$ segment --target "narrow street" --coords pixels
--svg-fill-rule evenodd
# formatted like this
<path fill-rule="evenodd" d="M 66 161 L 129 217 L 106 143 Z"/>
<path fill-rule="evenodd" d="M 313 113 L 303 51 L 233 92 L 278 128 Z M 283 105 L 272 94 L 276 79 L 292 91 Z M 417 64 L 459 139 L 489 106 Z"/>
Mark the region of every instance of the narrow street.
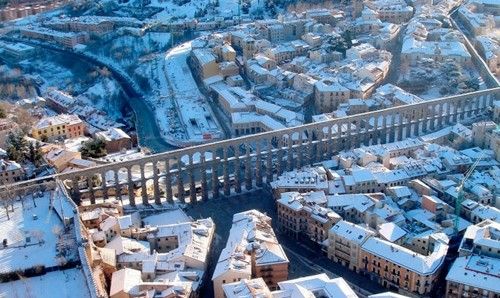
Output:
<path fill-rule="evenodd" d="M 391 49 L 392 58 L 390 68 L 388 73 L 382 84 L 386 84 L 390 83 L 391 84 L 396 85 L 400 77 L 401 65 L 401 53 L 403 42 L 403 37 L 407 27 L 407 24 L 402 25 L 398 34 L 397 39 L 394 45 Z"/>

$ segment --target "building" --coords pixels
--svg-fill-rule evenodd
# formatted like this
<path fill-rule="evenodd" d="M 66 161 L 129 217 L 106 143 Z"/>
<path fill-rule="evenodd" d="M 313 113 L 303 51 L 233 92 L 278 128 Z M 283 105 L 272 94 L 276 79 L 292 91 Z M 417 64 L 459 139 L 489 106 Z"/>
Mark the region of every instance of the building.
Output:
<path fill-rule="evenodd" d="M 2 159 L 0 159 L 0 184 L 3 185 L 17 182 L 23 180 L 25 175 L 24 169 L 21 166 L 21 165 L 14 161 L 10 161 Z"/>
<path fill-rule="evenodd" d="M 433 251 L 427 255 L 423 255 L 406 248 L 376 237 L 370 237 L 361 246 L 360 256 L 359 260 L 362 271 L 378 281 L 383 287 L 393 287 L 398 288 L 421 295 L 425 295 L 429 293 L 435 285 L 448 250 L 448 245 L 438 241 L 434 246 Z"/>
<path fill-rule="evenodd" d="M 284 231 L 298 239 L 300 235 L 304 236 L 308 239 L 320 244 L 328 238 L 328 232 L 333 225 L 342 219 L 339 215 L 329 209 L 324 207 L 327 201 L 325 193 L 321 191 L 307 193 L 291 192 L 286 192 L 281 194 L 281 198 L 277 200 L 278 220 L 278 225 L 280 230 Z"/>
<path fill-rule="evenodd" d="M 329 230 L 328 247 L 328 258 L 345 266 L 354 271 L 359 272 L 360 268 L 359 259 L 360 261 L 360 247 L 368 238 L 374 236 L 375 232 L 365 227 L 348 222 L 349 221 L 342 220 L 337 223 Z"/>
<path fill-rule="evenodd" d="M 492 73 L 500 77 L 500 43 L 491 38 L 487 36 L 478 36 L 476 39 L 476 47 L 488 66 Z"/>
<path fill-rule="evenodd" d="M 154 225 L 158 220 L 158 215 L 152 215 L 156 218 L 146 226 L 142 222 L 148 218 L 142 218 L 138 212 L 123 216 L 123 209 L 119 204 L 111 202 L 88 205 L 79 207 L 80 217 L 84 227 L 84 236 L 88 239 L 86 253 L 98 286 L 108 288 L 110 297 L 156 297 L 167 298 L 176 297 L 198 297 L 198 291 L 207 279 L 205 272 L 207 268 L 207 262 L 215 230 L 215 224 L 210 218 L 193 220 L 183 213 L 180 209 L 168 211 L 165 217 L 161 219 L 160 225 Z"/>
<path fill-rule="evenodd" d="M 219 72 L 219 67 L 216 61 L 216 57 L 214 55 L 210 50 L 204 49 L 194 49 L 191 53 L 191 59 L 195 74 L 202 79 L 205 79 L 217 75 Z"/>
<path fill-rule="evenodd" d="M 81 137 L 85 134 L 86 128 L 84 121 L 80 120 L 78 116 L 69 114 L 61 114 L 55 116 L 47 117 L 43 118 L 36 123 L 32 128 L 31 134 L 35 139 L 42 140 L 50 140 L 65 139 Z"/>
<path fill-rule="evenodd" d="M 343 278 L 338 278 L 330 279 L 324 272 L 323 274 L 313 275 L 285 281 L 278 283 L 279 289 L 271 291 L 261 278 L 249 279 L 244 279 L 240 281 L 224 285 L 224 298 L 241 298 L 245 297 L 249 298 L 268 297 L 295 298 L 307 298 L 311 297 L 334 298 L 353 298 L 358 297 Z"/>
<path fill-rule="evenodd" d="M 289 192 L 296 191 L 301 193 L 305 193 L 311 191 L 323 191 L 327 194 L 329 190 L 328 173 L 324 167 L 319 166 L 317 167 L 307 167 L 291 172 L 285 172 L 277 178 L 278 179 L 270 183 L 276 199 L 280 198 L 280 194 L 284 192 Z"/>
<path fill-rule="evenodd" d="M 132 141 L 129 135 L 122 130 L 118 128 L 111 128 L 105 131 L 98 132 L 94 135 L 98 138 L 100 138 L 105 141 L 106 147 L 106 151 L 109 153 L 118 152 L 124 150 L 132 149 Z"/>
<path fill-rule="evenodd" d="M 500 222 L 488 219 L 474 225 L 469 226 L 465 232 L 459 250 L 459 255 L 464 256 L 473 254 L 490 257 L 500 258 Z"/>
<path fill-rule="evenodd" d="M 337 109 L 338 105 L 342 103 L 347 101 L 350 97 L 350 90 L 342 85 L 337 81 L 333 79 L 324 79 L 315 83 L 314 88 L 314 98 L 315 106 L 318 112 L 323 113 L 327 113 Z"/>
<path fill-rule="evenodd" d="M 238 282 L 244 279 L 258 278 L 261 277 L 269 288 L 273 290 L 278 287 L 278 283 L 288 279 L 288 269 L 289 261 L 281 246 L 278 242 L 271 226 L 271 218 L 255 210 L 244 211 L 233 215 L 233 221 L 226 247 L 222 251 L 214 271 L 212 278 L 214 289 L 214 297 L 219 298 L 224 297 L 224 292 L 223 285 L 230 283 Z"/>
<path fill-rule="evenodd" d="M 450 60 L 465 65 L 469 65 L 473 62 L 471 56 L 464 44 L 458 41 L 434 42 L 436 41 L 421 41 L 410 38 L 406 38 L 403 43 L 401 55 L 401 62 L 407 65 L 414 66 L 423 59 L 430 59 L 437 62 L 441 62 L 446 60 Z"/>
<path fill-rule="evenodd" d="M 167 298 L 173 297 L 184 298 L 191 297 L 192 291 L 190 283 L 182 281 L 167 281 L 163 280 L 153 281 L 143 281 L 141 271 L 129 268 L 124 268 L 113 273 L 111 281 L 110 298 L 123 298 L 144 297 Z"/>
<path fill-rule="evenodd" d="M 364 222 L 367 217 L 368 210 L 374 206 L 375 204 L 383 194 L 342 194 L 338 195 L 332 195 L 328 196 L 328 200 L 327 207 L 331 209 L 342 216 L 343 219 L 351 222 L 358 223 Z"/>
<path fill-rule="evenodd" d="M 498 298 L 500 294 L 500 259 L 476 255 L 464 256 L 457 258 L 451 267 L 446 277 L 446 298 L 475 297 Z"/>
<path fill-rule="evenodd" d="M 40 27 L 35 27 L 32 26 L 28 27 L 24 27 L 19 31 L 23 37 L 40 40 L 52 43 L 55 43 L 64 47 L 70 48 L 74 48 L 77 44 L 84 44 L 90 40 L 89 34 L 85 32 L 64 32 L 53 30 L 48 28 Z"/>
<path fill-rule="evenodd" d="M 41 148 L 44 158 L 48 164 L 52 166 L 59 172 L 66 172 L 93 167 L 97 165 L 94 161 L 86 160 L 82 159 L 80 151 L 69 150 L 56 145 L 49 144 Z"/>
<path fill-rule="evenodd" d="M 5 58 L 13 62 L 18 62 L 25 59 L 29 57 L 34 57 L 32 56 L 36 54 L 35 52 L 35 48 L 32 47 L 28 45 L 22 43 L 18 43 L 0 42 L 0 53 L 3 53 Z"/>

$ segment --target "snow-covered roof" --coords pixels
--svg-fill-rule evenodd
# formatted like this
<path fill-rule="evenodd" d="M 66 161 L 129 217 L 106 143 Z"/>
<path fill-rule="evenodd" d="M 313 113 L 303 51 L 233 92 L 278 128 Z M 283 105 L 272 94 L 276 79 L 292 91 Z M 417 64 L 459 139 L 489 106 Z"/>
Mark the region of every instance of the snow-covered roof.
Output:
<path fill-rule="evenodd" d="M 262 278 L 256 278 L 254 279 L 243 279 L 237 282 L 225 284 L 223 286 L 225 297 L 230 298 L 236 298 L 267 297 L 271 297 L 271 293 L 268 287 Z"/>
<path fill-rule="evenodd" d="M 402 53 L 407 54 L 412 53 L 424 55 L 435 55 L 447 57 L 457 57 L 457 56 L 469 58 L 472 57 L 462 42 L 454 41 L 439 42 L 433 41 L 422 41 L 416 40 L 412 38 L 408 38 L 403 41 Z"/>
<path fill-rule="evenodd" d="M 328 180 L 326 174 L 326 170 L 322 167 L 307 167 L 296 171 L 286 172 L 279 176 L 276 181 L 271 182 L 271 186 L 274 188 L 283 188 L 302 189 L 305 188 L 310 189 L 328 190 Z"/>
<path fill-rule="evenodd" d="M 18 163 L 14 161 L 4 160 L 5 159 L 0 159 L 0 173 L 13 171 L 17 171 L 22 169 L 21 165 Z"/>
<path fill-rule="evenodd" d="M 417 273 L 421 275 L 432 275 L 440 268 L 444 261 L 449 246 L 440 242 L 436 242 L 434 250 L 431 254 L 426 256 L 415 252 L 407 248 L 397 245 L 385 240 L 375 237 L 370 237 L 361 247 L 361 249 L 372 254 Z"/>
<path fill-rule="evenodd" d="M 37 122 L 34 126 L 34 128 L 39 129 L 44 129 L 52 126 L 61 125 L 72 125 L 80 123 L 83 123 L 79 118 L 77 115 L 69 114 L 59 114 L 59 115 L 47 117 L 43 118 Z"/>
<path fill-rule="evenodd" d="M 468 247 L 468 239 L 472 240 L 472 241 L 475 246 L 479 246 L 483 248 L 491 248 L 496 250 L 500 250 L 500 223 L 489 219 L 474 225 L 469 226 L 465 231 L 461 246 L 461 249 L 469 250 L 472 249 Z"/>
<path fill-rule="evenodd" d="M 323 79 L 321 80 L 316 82 L 315 85 L 316 89 L 320 92 L 347 92 L 350 90 L 341 84 L 335 79 Z"/>
<path fill-rule="evenodd" d="M 477 217 L 481 220 L 489 219 L 495 221 L 496 221 L 500 220 L 500 210 L 497 208 L 493 206 L 486 206 L 481 204 L 480 203 L 478 207 L 473 209 L 471 213 L 473 217 Z"/>
<path fill-rule="evenodd" d="M 121 129 L 112 127 L 107 130 L 98 132 L 96 133 L 96 137 L 101 138 L 107 142 L 124 139 L 130 139 L 130 136 L 127 134 L 122 130 Z"/>
<path fill-rule="evenodd" d="M 356 243 L 360 245 L 368 238 L 376 234 L 370 229 L 347 221 L 341 220 L 332 227 L 329 232 L 330 234 L 334 234 L 344 238 L 351 242 Z"/>
<path fill-rule="evenodd" d="M 120 295 L 121 292 L 132 294 L 131 291 L 138 291 L 138 289 L 134 289 L 142 282 L 141 271 L 133 269 L 128 268 L 124 268 L 113 273 L 111 283 L 110 296 Z"/>
<path fill-rule="evenodd" d="M 500 259 L 483 256 L 474 255 L 472 256 L 465 256 L 457 258 L 451 267 L 446 277 L 447 281 L 461 284 L 476 288 L 488 290 L 492 293 L 500 293 Z"/>
<path fill-rule="evenodd" d="M 375 205 L 375 200 L 370 196 L 366 194 L 341 194 L 339 195 L 332 195 L 328 196 L 328 201 L 327 206 L 331 208 L 342 208 L 343 210 L 347 210 L 352 208 L 357 210 L 359 212 L 363 212 Z"/>
<path fill-rule="evenodd" d="M 280 298 L 305 298 L 314 296 L 315 297 L 340 298 L 353 298 L 358 297 L 343 278 L 337 278 L 331 279 L 324 273 L 316 275 L 310 276 L 279 282 L 278 285 L 281 290 L 276 291 Z"/>
<path fill-rule="evenodd" d="M 251 271 L 250 252 L 255 251 L 255 266 L 267 266 L 275 264 L 288 263 L 288 259 L 283 249 L 277 240 L 271 225 L 271 218 L 263 214 L 256 210 L 251 210 L 234 214 L 233 221 L 226 247 L 222 251 L 214 271 L 212 278 L 213 280 L 223 275 L 228 271 L 237 272 L 243 272 L 248 274 L 250 278 Z"/>
<path fill-rule="evenodd" d="M 210 50 L 206 49 L 194 49 L 192 52 L 200 64 L 205 65 L 211 63 L 215 63 L 216 61 L 216 59 L 214 55 Z"/>
<path fill-rule="evenodd" d="M 378 227 L 378 231 L 379 235 L 388 241 L 393 242 L 394 242 L 400 239 L 407 234 L 404 230 L 392 222 L 385 222 L 387 223 L 380 224 Z"/>

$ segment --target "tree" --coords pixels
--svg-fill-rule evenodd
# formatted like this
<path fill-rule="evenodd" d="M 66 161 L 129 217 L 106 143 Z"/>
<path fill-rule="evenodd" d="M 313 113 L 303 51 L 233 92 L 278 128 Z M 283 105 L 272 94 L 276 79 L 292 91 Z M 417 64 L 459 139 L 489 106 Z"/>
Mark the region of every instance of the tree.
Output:
<path fill-rule="evenodd" d="M 0 106 L 0 118 L 5 118 L 6 116 L 6 112 L 3 106 Z"/>
<path fill-rule="evenodd" d="M 351 31 L 349 30 L 345 30 L 341 35 L 341 36 L 344 40 L 345 44 L 346 44 L 347 48 L 348 49 L 352 47 L 352 41 L 353 37 Z"/>
<path fill-rule="evenodd" d="M 7 147 L 7 152 L 9 159 L 21 162 L 25 160 L 28 147 L 28 142 L 26 141 L 24 133 L 20 132 L 9 132 L 6 143 Z"/>
<path fill-rule="evenodd" d="M 99 138 L 95 138 L 97 139 L 92 139 L 87 141 L 83 143 L 80 149 L 81 154 L 82 152 L 82 157 L 87 158 L 98 158 L 103 157 L 107 155 L 107 152 L 105 147 L 106 145 L 103 139 Z"/>
<path fill-rule="evenodd" d="M 37 144 L 33 144 L 33 142 L 30 142 L 28 146 L 28 160 L 30 160 L 35 166 L 39 166 L 41 164 L 43 157 L 42 153 L 41 152 L 41 144 L 38 142 L 35 143 Z"/>

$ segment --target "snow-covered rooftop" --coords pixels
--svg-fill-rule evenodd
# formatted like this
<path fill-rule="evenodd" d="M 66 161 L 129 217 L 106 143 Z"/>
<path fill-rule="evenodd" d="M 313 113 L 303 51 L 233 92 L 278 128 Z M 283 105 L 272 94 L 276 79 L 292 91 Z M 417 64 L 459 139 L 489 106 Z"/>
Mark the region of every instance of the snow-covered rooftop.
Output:
<path fill-rule="evenodd" d="M 365 251 L 389 261 L 421 275 L 432 275 L 440 268 L 444 261 L 448 250 L 448 246 L 440 242 L 435 243 L 434 251 L 429 256 L 422 255 L 411 250 L 376 237 L 370 237 L 360 248 Z"/>
<path fill-rule="evenodd" d="M 451 267 L 446 277 L 447 281 L 466 285 L 475 288 L 488 290 L 492 293 L 500 293 L 500 259 L 474 255 L 472 256 L 466 256 L 457 258 Z"/>
<path fill-rule="evenodd" d="M 271 219 L 265 215 L 256 210 L 250 210 L 233 215 L 233 221 L 226 247 L 222 251 L 214 271 L 212 278 L 213 280 L 229 271 L 235 271 L 251 273 L 252 262 L 250 262 L 250 252 L 255 250 L 255 266 L 266 266 L 275 264 L 288 263 L 288 259 L 283 249 L 277 240 L 271 225 Z"/>

